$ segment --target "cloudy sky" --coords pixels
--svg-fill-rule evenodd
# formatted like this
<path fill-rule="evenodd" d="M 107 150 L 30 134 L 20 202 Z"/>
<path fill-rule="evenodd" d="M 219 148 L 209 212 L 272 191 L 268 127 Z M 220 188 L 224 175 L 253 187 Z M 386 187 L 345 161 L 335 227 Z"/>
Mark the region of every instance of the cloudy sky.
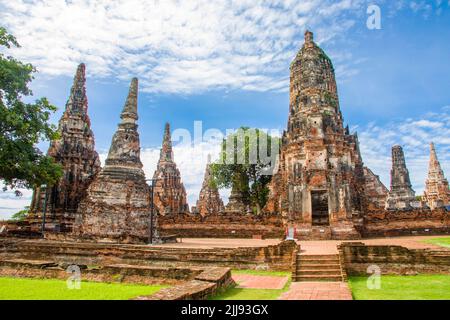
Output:
<path fill-rule="evenodd" d="M 403 145 L 414 188 L 418 194 L 423 192 L 427 169 L 429 142 L 434 140 L 443 169 L 450 174 L 450 0 L 413 1 L 321 0 L 225 0 L 155 1 L 135 0 L 80 0 L 14 1 L 0 0 L 0 23 L 15 35 L 22 47 L 6 52 L 36 66 L 39 71 L 32 85 L 35 97 L 45 96 L 60 108 L 51 121 L 57 123 L 66 102 L 76 67 L 81 61 L 87 64 L 89 109 L 98 152 L 104 157 L 109 147 L 127 92 L 130 79 L 135 76 L 140 78 L 139 119 L 143 163 L 147 176 L 151 176 L 156 165 L 165 121 L 170 121 L 176 140 L 188 132 L 194 135 L 194 121 L 201 121 L 202 132 L 213 129 L 222 131 L 245 126 L 281 130 L 285 129 L 288 107 L 289 65 L 302 43 L 304 30 L 309 29 L 315 33 L 315 38 L 331 58 L 335 66 L 342 112 L 351 129 L 358 132 L 364 162 L 389 185 L 390 149 L 393 144 Z M 207 153 L 217 153 L 217 145 L 198 140 L 193 147 L 185 143 L 175 146 L 175 156 L 188 192 L 190 205 L 194 205 L 199 192 Z M 31 192 L 25 191 L 23 197 L 17 198 L 10 192 L 0 192 L 0 218 L 6 218 L 29 203 Z M 373 3 L 381 8 L 381 29 L 367 29 L 368 7 Z M 40 147 L 45 151 L 48 145 L 41 142 Z"/>

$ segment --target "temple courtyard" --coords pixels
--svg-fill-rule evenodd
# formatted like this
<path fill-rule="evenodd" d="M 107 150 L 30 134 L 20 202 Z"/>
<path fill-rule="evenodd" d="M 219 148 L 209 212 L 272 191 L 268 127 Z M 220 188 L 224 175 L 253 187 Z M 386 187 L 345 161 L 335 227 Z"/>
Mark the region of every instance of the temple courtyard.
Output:
<path fill-rule="evenodd" d="M 15 239 L 3 240 L 0 258 L 0 299 L 42 299 L 46 300 L 109 299 L 165 300 L 170 299 L 253 300 L 379 300 L 404 299 L 450 299 L 450 279 L 448 275 L 450 251 L 450 236 L 410 236 L 402 237 L 369 239 L 354 241 L 284 241 L 277 239 L 224 239 L 184 238 L 175 243 L 152 245 L 135 245 L 61 242 L 38 239 Z M 81 266 L 78 287 L 70 287 L 71 273 L 65 269 L 70 264 Z M 373 281 L 373 265 L 380 269 L 379 278 Z"/>

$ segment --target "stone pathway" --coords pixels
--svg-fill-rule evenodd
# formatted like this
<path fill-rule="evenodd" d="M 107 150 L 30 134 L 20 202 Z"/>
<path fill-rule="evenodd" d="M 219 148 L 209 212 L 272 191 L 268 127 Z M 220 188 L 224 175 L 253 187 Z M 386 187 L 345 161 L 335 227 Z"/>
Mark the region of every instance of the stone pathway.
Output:
<path fill-rule="evenodd" d="M 237 288 L 256 289 L 283 289 L 286 284 L 288 280 L 288 277 L 274 276 L 261 276 L 257 275 L 237 274 L 233 274 L 232 277 L 234 281 L 238 284 Z"/>
<path fill-rule="evenodd" d="M 279 300 L 352 300 L 352 295 L 347 283 L 343 282 L 295 282 L 291 284 L 290 289 L 279 297 Z"/>

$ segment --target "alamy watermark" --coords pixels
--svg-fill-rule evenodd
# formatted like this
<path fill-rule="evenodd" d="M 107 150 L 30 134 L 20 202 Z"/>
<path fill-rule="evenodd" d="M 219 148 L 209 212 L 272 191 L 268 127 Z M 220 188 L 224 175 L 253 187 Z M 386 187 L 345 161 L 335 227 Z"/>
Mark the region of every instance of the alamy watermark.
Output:
<path fill-rule="evenodd" d="M 381 9 L 378 5 L 372 4 L 373 5 L 369 5 L 367 9 L 367 13 L 369 16 L 366 22 L 366 25 L 369 30 L 380 30 L 381 28 Z"/>

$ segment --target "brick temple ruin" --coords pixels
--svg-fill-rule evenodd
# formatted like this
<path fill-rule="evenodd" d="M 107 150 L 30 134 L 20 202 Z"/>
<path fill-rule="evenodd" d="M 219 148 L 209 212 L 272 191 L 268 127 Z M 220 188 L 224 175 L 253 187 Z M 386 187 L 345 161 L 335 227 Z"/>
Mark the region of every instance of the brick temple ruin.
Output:
<path fill-rule="evenodd" d="M 106 162 L 102 169 L 94 144 L 94 138 L 90 125 L 85 84 L 85 67 L 82 63 L 78 68 L 64 114 L 59 123 L 60 139 L 52 141 L 48 152 L 63 168 L 64 174 L 58 184 L 34 190 L 29 216 L 23 223 L 7 225 L 10 230 L 18 229 L 38 232 L 45 223 L 46 237 L 64 235 L 73 240 L 133 243 L 158 242 L 161 237 L 174 234 L 184 237 L 220 237 L 224 238 L 265 237 L 283 238 L 288 229 L 298 239 L 356 239 L 364 237 L 440 233 L 450 233 L 450 217 L 447 207 L 450 201 L 449 186 L 436 155 L 435 147 L 431 143 L 429 168 L 425 192 L 422 198 L 416 196 L 412 188 L 403 150 L 400 145 L 392 147 L 392 165 L 390 190 L 386 188 L 375 173 L 364 165 L 359 148 L 358 136 L 345 126 L 340 107 L 333 64 L 328 56 L 314 41 L 312 32 L 306 31 L 305 42 L 290 66 L 290 98 L 287 128 L 283 134 L 277 172 L 271 178 L 269 199 L 261 215 L 252 214 L 237 188 L 233 187 L 227 206 L 223 204 L 217 189 L 211 181 L 210 163 L 206 168 L 198 201 L 190 213 L 185 189 L 173 155 L 170 126 L 166 123 L 160 156 L 153 179 L 146 179 L 141 163 L 138 127 L 138 80 L 133 78 L 117 130 L 113 138 Z"/>
<path fill-rule="evenodd" d="M 40 230 L 44 211 L 46 212 L 46 227 L 64 231 L 70 231 L 77 211 L 79 202 L 85 197 L 87 188 L 101 168 L 99 157 L 95 149 L 95 143 L 88 112 L 88 102 L 86 91 L 85 64 L 80 64 L 76 72 L 70 94 L 63 114 L 59 122 L 59 128 L 60 138 L 51 142 L 48 153 L 63 169 L 63 176 L 55 186 L 42 186 L 34 190 L 27 220 L 33 230 Z"/>

